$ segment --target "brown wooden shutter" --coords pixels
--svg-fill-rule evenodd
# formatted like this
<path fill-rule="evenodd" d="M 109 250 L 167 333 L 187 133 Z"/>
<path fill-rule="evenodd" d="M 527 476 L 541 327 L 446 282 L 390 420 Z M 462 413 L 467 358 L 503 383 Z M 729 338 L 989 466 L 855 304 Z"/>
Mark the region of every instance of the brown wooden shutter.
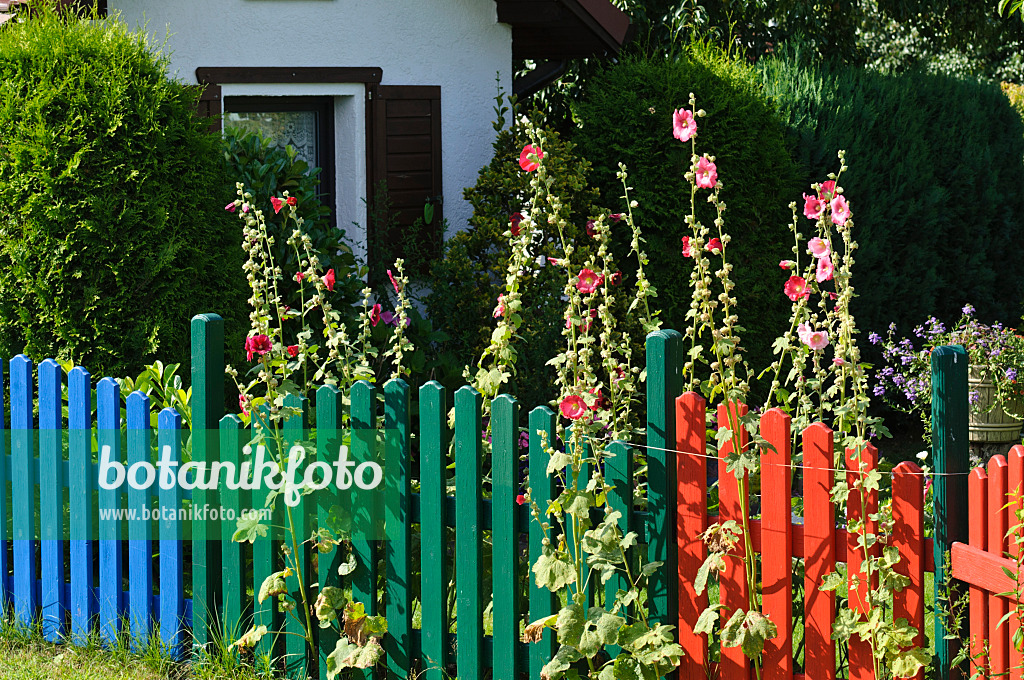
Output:
<path fill-rule="evenodd" d="M 221 122 L 222 108 L 221 86 L 214 84 L 208 83 L 197 86 L 203 88 L 202 92 L 197 103 L 197 112 L 200 117 L 204 117 L 211 118 L 210 129 L 211 132 L 220 132 L 222 128 Z"/>
<path fill-rule="evenodd" d="M 381 182 L 385 182 L 395 224 L 389 229 L 373 224 L 369 225 L 370 262 L 386 255 L 406 256 L 398 246 L 409 232 L 408 227 L 424 215 L 424 207 L 428 202 L 434 206 L 433 220 L 420 233 L 416 245 L 423 250 L 421 254 L 433 257 L 440 254 L 443 235 L 441 227 L 443 214 L 442 194 L 441 88 L 437 86 L 371 86 L 368 90 L 368 153 L 369 203 L 371 211 L 379 204 Z"/>

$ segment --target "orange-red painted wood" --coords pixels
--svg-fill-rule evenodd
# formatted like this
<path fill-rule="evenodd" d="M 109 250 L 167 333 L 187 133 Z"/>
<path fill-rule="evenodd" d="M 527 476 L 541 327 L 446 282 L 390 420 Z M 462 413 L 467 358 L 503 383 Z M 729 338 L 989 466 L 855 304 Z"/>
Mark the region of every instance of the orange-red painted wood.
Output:
<path fill-rule="evenodd" d="M 1021 506 L 1021 494 L 1024 490 L 1024 446 L 1018 445 L 1011 448 L 1008 457 L 1008 501 L 1011 505 L 1008 511 L 1008 520 L 1012 528 L 1018 523 L 1017 516 Z M 1011 606 L 1011 614 L 1008 631 L 1010 644 L 1009 652 L 1010 680 L 1022 680 L 1024 676 L 1024 652 L 1012 641 L 1019 635 L 1020 621 L 1015 608 Z M 1013 560 L 1020 554 L 1020 546 L 1012 538 L 1008 540 L 1009 553 Z"/>
<path fill-rule="evenodd" d="M 877 451 L 874 446 L 869 444 L 861 450 L 846 449 L 847 481 L 851 490 L 847 503 L 848 525 L 863 521 L 866 533 L 877 534 L 877 522 L 870 518 L 877 513 L 877 492 L 872 491 L 864 493 L 854 490 L 857 478 L 877 468 Z M 847 532 L 847 553 L 849 600 L 851 608 L 865 616 L 869 613 L 868 592 L 872 585 L 862 570 L 864 563 L 864 550 L 858 543 L 859 535 L 854 532 Z M 849 642 L 849 680 L 874 680 L 874 670 L 873 657 L 869 643 L 854 635 Z M 869 552 L 874 554 L 877 543 Z"/>
<path fill-rule="evenodd" d="M 987 551 L 1001 557 L 1005 556 L 1007 545 L 1006 535 L 1008 527 L 1006 501 L 1008 474 L 1006 459 L 1002 456 L 998 455 L 990 459 L 988 465 L 988 522 Z M 1009 652 L 1008 623 L 1001 620 L 1009 611 L 1008 600 L 989 593 L 988 629 L 990 648 L 990 673 L 994 676 L 1007 674 L 1009 666 Z"/>
<path fill-rule="evenodd" d="M 706 547 L 701 537 L 707 526 L 707 486 L 706 447 L 705 400 L 698 393 L 688 392 L 676 398 L 676 449 L 684 453 L 676 456 L 678 493 L 677 514 L 679 625 L 679 640 L 684 652 L 680 664 L 678 676 L 680 680 L 706 680 L 707 636 L 694 634 L 691 630 L 708 603 L 706 593 L 697 596 L 694 585 L 695 576 L 706 557 Z M 699 455 L 684 455 L 692 452 Z"/>
<path fill-rule="evenodd" d="M 725 607 L 722 617 L 725 621 L 738 609 L 749 610 L 747 583 L 744 560 L 739 557 L 727 557 L 725 571 L 719 575 L 720 601 Z M 737 480 L 727 469 L 726 458 L 733 448 L 731 438 L 719 448 L 719 504 L 721 521 L 735 520 L 739 524 L 742 520 L 740 498 Z M 739 647 L 727 647 L 723 645 L 721 651 L 720 680 L 747 680 L 750 673 L 750 661 Z M 748 439 L 746 430 L 738 424 L 738 417 L 747 414 L 747 405 L 732 403 L 727 411 L 725 404 L 720 404 L 717 409 L 718 429 L 728 428 L 739 435 L 740 447 L 746 447 Z M 740 545 L 739 555 L 745 554 Z"/>
<path fill-rule="evenodd" d="M 777 625 L 777 636 L 765 642 L 763 679 L 768 680 L 791 680 L 793 669 L 793 630 L 792 611 L 793 607 L 792 522 L 792 483 L 790 431 L 791 418 L 776 407 L 764 413 L 760 421 L 761 436 L 775 449 L 765 447 L 761 454 L 761 509 L 762 517 L 761 536 L 763 546 L 761 552 L 762 601 L 763 613 Z"/>
<path fill-rule="evenodd" d="M 832 430 L 820 422 L 804 430 L 802 439 L 803 457 L 804 525 L 800 527 L 803 539 L 800 553 L 805 557 L 805 671 L 808 677 L 823 680 L 836 680 L 835 645 L 831 635 L 835 612 L 835 591 L 821 591 L 819 587 L 825 575 L 835 571 L 836 551 L 835 509 L 829 497 L 833 486 L 834 448 Z"/>
<path fill-rule="evenodd" d="M 899 552 L 900 560 L 894 570 L 910 579 L 909 585 L 893 595 L 894 618 L 905 618 L 918 632 L 914 643 L 919 647 L 925 646 L 924 629 L 924 616 L 923 509 L 924 481 L 920 467 L 912 462 L 902 462 L 894 469 L 892 485 L 893 543 Z M 925 676 L 922 668 L 915 677 L 920 680 Z"/>

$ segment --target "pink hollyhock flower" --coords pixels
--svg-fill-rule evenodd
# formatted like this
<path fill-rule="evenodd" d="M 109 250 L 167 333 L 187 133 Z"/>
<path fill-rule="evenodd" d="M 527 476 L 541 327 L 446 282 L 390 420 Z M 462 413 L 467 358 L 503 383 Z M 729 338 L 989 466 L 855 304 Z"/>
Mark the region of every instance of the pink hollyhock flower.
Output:
<path fill-rule="evenodd" d="M 691 238 L 687 236 L 682 238 L 683 247 L 682 250 L 682 255 L 685 257 L 693 257 L 693 252 L 692 247 L 690 242 Z"/>
<path fill-rule="evenodd" d="M 525 502 L 525 497 L 523 494 L 519 494 L 516 498 L 516 503 L 519 505 L 523 505 Z"/>
<path fill-rule="evenodd" d="M 825 256 L 817 260 L 816 279 L 819 283 L 833 279 L 834 267 L 829 257 Z"/>
<path fill-rule="evenodd" d="M 577 278 L 576 287 L 581 293 L 588 294 L 595 292 L 599 286 L 603 283 L 603 277 L 592 270 L 588 268 L 582 269 Z"/>
<path fill-rule="evenodd" d="M 832 212 L 832 222 L 838 225 L 842 225 L 851 217 L 852 213 L 844 196 L 838 195 L 831 199 L 830 204 Z"/>
<path fill-rule="evenodd" d="M 303 281 L 304 277 L 304 273 L 300 272 L 298 272 L 294 277 L 296 281 L 297 282 L 301 283 Z"/>
<path fill-rule="evenodd" d="M 249 207 L 250 207 L 248 203 L 244 203 L 243 202 L 242 209 L 243 214 L 249 212 Z"/>
<path fill-rule="evenodd" d="M 323 279 L 325 285 L 329 292 L 333 292 L 336 282 L 335 274 L 333 268 L 326 273 Z"/>
<path fill-rule="evenodd" d="M 236 202 L 233 201 L 231 202 L 225 206 L 225 210 L 229 212 L 234 213 L 235 212 L 237 207 Z"/>
<path fill-rule="evenodd" d="M 839 357 L 837 357 L 833 359 L 833 364 L 837 366 L 841 366 L 846 364 L 844 363 L 846 363 L 844 359 Z"/>
<path fill-rule="evenodd" d="M 835 190 L 835 181 L 831 180 L 826 181 L 821 183 L 820 194 L 821 199 L 827 201 L 832 198 Z"/>
<path fill-rule="evenodd" d="M 819 237 L 814 237 L 808 243 L 808 251 L 815 257 L 820 259 L 828 256 L 831 252 L 829 242 Z"/>
<path fill-rule="evenodd" d="M 240 409 L 243 415 L 248 415 L 247 403 L 247 399 L 245 395 L 240 393 L 238 401 Z"/>
<path fill-rule="evenodd" d="M 381 320 L 387 325 L 397 325 L 397 316 L 393 312 L 389 311 L 383 311 L 380 316 Z"/>
<path fill-rule="evenodd" d="M 370 310 L 370 320 L 373 327 L 377 325 L 381 319 L 381 313 L 382 307 L 379 303 L 373 305 Z"/>
<path fill-rule="evenodd" d="M 794 260 L 782 260 L 779 264 L 780 268 L 786 270 L 795 268 L 796 264 Z"/>
<path fill-rule="evenodd" d="M 807 298 L 810 292 L 805 278 L 793 275 L 788 279 L 784 286 L 784 292 L 792 301 L 796 301 L 802 297 Z"/>
<path fill-rule="evenodd" d="M 596 237 L 596 226 L 594 220 L 588 220 L 586 224 L 586 231 L 589 237 Z"/>
<path fill-rule="evenodd" d="M 293 196 L 289 196 L 286 200 L 287 205 L 288 205 L 293 207 L 297 205 L 297 198 Z"/>
<path fill-rule="evenodd" d="M 623 218 L 623 214 L 619 213 L 613 213 L 609 215 L 609 219 L 614 223 L 616 223 L 622 219 Z"/>
<path fill-rule="evenodd" d="M 806 218 L 816 220 L 820 218 L 826 202 L 813 195 L 803 194 L 805 202 L 804 209 L 804 214 Z"/>
<path fill-rule="evenodd" d="M 262 356 L 268 353 L 272 350 L 272 343 L 267 335 L 257 335 L 246 338 L 245 349 L 247 353 L 247 360 L 252 361 L 254 355 Z"/>
<path fill-rule="evenodd" d="M 705 245 L 705 250 L 709 251 L 714 253 L 715 250 L 722 252 L 723 251 L 723 247 L 722 243 L 718 237 L 712 239 Z"/>
<path fill-rule="evenodd" d="M 297 345 L 286 346 L 287 353 L 293 358 L 297 357 L 299 349 Z"/>
<path fill-rule="evenodd" d="M 577 395 L 571 395 L 564 398 L 560 404 L 560 410 L 563 416 L 572 420 L 577 420 L 586 415 L 588 408 L 583 398 Z"/>
<path fill-rule="evenodd" d="M 505 294 L 500 294 L 497 299 L 498 304 L 494 311 L 492 315 L 494 318 L 498 318 L 504 315 L 505 311 L 505 306 L 503 300 Z"/>
<path fill-rule="evenodd" d="M 540 148 L 528 144 L 523 147 L 520 157 L 520 165 L 523 170 L 529 172 L 537 170 L 540 164 L 538 160 L 543 159 L 544 155 Z M 536 160 L 531 159 L 530 156 L 535 156 Z"/>
<path fill-rule="evenodd" d="M 807 344 L 808 340 L 811 330 L 807 323 L 800 323 L 797 328 L 797 335 L 799 340 L 805 344 Z"/>
<path fill-rule="evenodd" d="M 617 271 L 610 275 L 609 280 L 610 285 L 616 286 L 620 284 L 622 279 L 622 275 L 621 271 Z"/>
<path fill-rule="evenodd" d="M 510 227 L 512 236 L 520 236 L 520 223 L 523 218 L 522 214 L 518 212 L 514 212 L 510 217 Z"/>
<path fill-rule="evenodd" d="M 561 265 L 562 261 L 556 258 L 553 258 L 549 257 L 548 259 L 547 257 L 547 262 L 552 265 L 556 266 Z"/>
<path fill-rule="evenodd" d="M 280 199 L 276 197 L 271 197 L 270 200 L 272 204 L 275 214 L 278 214 L 282 208 L 286 203 Z"/>
<path fill-rule="evenodd" d="M 697 161 L 696 172 L 696 185 L 700 188 L 714 188 L 717 183 L 717 169 L 715 164 L 706 155 Z"/>
<path fill-rule="evenodd" d="M 689 110 L 679 109 L 673 113 L 673 136 L 683 142 L 689 141 L 695 134 L 697 127 L 693 113 Z"/>
<path fill-rule="evenodd" d="M 804 338 L 804 342 L 813 350 L 818 351 L 824 349 L 829 343 L 828 335 L 826 331 L 812 331 Z"/>
<path fill-rule="evenodd" d="M 397 281 L 393 275 L 391 269 L 387 270 L 387 274 L 397 294 L 401 293 L 400 292 L 400 287 Z"/>

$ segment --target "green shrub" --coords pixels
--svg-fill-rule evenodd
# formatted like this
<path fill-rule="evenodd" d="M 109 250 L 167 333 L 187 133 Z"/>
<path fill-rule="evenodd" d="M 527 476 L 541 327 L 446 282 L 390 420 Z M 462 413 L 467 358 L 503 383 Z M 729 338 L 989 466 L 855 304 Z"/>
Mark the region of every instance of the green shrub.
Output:
<path fill-rule="evenodd" d="M 96 375 L 137 373 L 157 353 L 170 364 L 189 360 L 189 318 L 196 313 L 216 311 L 226 318 L 229 346 L 240 348 L 247 321 L 238 220 L 223 210 L 230 196 L 220 140 L 206 131 L 208 123 L 195 115 L 196 91 L 167 77 L 167 57 L 154 53 L 143 31 L 133 32 L 113 19 L 87 21 L 60 17 L 41 7 L 25 23 L 10 22 L 0 30 L 0 246 L 0 357 L 24 351 L 37 360 L 51 355 L 85 365 Z"/>
<path fill-rule="evenodd" d="M 730 260 L 735 266 L 740 322 L 747 329 L 742 340 L 752 367 L 765 367 L 772 361 L 771 343 L 789 319 L 790 303 L 781 292 L 785 277 L 780 274 L 779 261 L 791 256 L 789 203 L 800 198 L 797 170 L 785 146 L 782 126 L 760 87 L 756 71 L 714 49 L 697 44 L 678 60 L 636 56 L 607 67 L 589 82 L 575 111 L 581 128 L 575 138 L 581 154 L 593 164 L 592 182 L 601 189 L 603 203 L 614 211 L 622 210 L 622 187 L 615 175 L 620 161 L 628 167 L 631 196 L 640 203 L 634 214 L 647 239 L 651 262 L 647 272 L 659 295 L 654 304 L 663 310 L 664 327 L 684 330 L 691 297 L 689 282 L 692 261 L 682 256 L 681 238 L 691 232 L 683 220 L 690 212 L 690 190 L 684 176 L 689 166 L 691 146 L 672 137 L 672 110 L 687 107 L 691 91 L 707 116 L 698 120 L 697 151 L 715 156 L 725 204 L 725 229 L 732 237 Z M 709 227 L 714 219 L 710 204 L 697 200 L 698 217 Z M 628 234 L 620 234 L 617 245 L 619 260 L 628 245 Z"/>
<path fill-rule="evenodd" d="M 1021 241 L 1024 204 L 1024 124 L 998 86 L 937 75 L 913 74 L 888 76 L 847 67 L 815 67 L 802 65 L 794 58 L 762 61 L 760 68 L 767 91 L 775 99 L 793 137 L 806 182 L 823 180 L 835 167 L 836 150 L 845 149 L 849 169 L 840 180 L 852 207 L 859 250 L 857 260 L 859 298 L 852 305 L 862 329 L 882 331 L 891 323 L 910 328 L 926 317 L 957 318 L 968 300 L 976 306 L 980 319 L 1009 321 L 1020 317 L 1024 274 L 1010 253 Z"/>

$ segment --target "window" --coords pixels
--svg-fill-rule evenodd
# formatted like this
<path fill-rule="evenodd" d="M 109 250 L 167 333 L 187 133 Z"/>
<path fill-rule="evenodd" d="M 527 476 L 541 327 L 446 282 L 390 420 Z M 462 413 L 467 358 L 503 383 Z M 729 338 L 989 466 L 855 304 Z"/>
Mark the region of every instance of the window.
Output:
<path fill-rule="evenodd" d="M 229 96 L 224 98 L 224 112 L 223 126 L 259 132 L 279 147 L 291 146 L 296 150 L 298 159 L 303 160 L 311 167 L 321 167 L 320 184 L 321 201 L 331 209 L 332 223 L 335 215 L 334 106 L 332 97 L 300 96 Z"/>

